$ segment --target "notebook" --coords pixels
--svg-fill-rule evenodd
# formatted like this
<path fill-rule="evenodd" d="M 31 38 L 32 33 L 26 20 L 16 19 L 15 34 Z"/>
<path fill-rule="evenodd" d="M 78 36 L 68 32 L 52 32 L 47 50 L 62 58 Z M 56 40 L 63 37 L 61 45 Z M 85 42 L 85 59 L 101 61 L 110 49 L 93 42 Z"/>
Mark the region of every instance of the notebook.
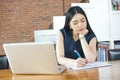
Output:
<path fill-rule="evenodd" d="M 13 74 L 58 74 L 63 72 L 66 68 L 65 66 L 58 65 L 56 56 L 55 51 L 54 44 L 49 42 L 32 42 L 28 43 L 15 43 L 3 44 L 3 46 L 5 53 L 7 56 L 10 66 L 11 70 Z"/>
<path fill-rule="evenodd" d="M 82 70 L 87 69 L 98 68 L 103 67 L 112 66 L 110 63 L 106 62 L 101 62 L 97 61 L 95 62 L 86 64 L 85 66 L 77 68 L 78 67 L 70 66 L 66 66 L 69 68 L 73 70 Z"/>

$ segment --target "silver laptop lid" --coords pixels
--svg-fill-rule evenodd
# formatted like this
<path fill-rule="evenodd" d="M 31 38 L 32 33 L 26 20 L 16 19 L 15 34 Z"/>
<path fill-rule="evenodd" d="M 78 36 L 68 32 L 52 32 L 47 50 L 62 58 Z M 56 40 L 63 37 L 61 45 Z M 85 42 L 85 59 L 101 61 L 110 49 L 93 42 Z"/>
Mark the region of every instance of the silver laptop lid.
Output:
<path fill-rule="evenodd" d="M 60 73 L 59 70 L 57 61 L 54 47 L 54 44 L 49 42 L 36 43 L 32 42 L 34 43 L 19 43 L 3 44 L 3 45 L 5 52 L 8 58 L 8 62 L 9 61 L 12 72 L 18 74 L 55 74 Z"/>

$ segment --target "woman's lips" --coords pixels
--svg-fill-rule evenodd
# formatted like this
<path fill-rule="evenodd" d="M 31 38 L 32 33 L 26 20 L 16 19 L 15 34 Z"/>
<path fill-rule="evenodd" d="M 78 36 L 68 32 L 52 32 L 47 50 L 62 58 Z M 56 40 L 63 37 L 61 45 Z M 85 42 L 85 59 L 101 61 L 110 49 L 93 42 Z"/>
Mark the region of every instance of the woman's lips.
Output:
<path fill-rule="evenodd" d="M 79 31 L 83 31 L 84 29 L 85 28 L 81 28 L 80 30 L 79 28 Z"/>

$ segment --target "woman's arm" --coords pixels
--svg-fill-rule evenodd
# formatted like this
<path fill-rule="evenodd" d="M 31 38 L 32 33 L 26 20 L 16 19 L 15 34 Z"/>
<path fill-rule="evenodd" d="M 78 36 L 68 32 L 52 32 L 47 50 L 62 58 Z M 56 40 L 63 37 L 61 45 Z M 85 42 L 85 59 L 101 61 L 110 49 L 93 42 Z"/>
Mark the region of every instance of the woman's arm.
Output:
<path fill-rule="evenodd" d="M 57 36 L 56 49 L 57 57 L 59 64 L 68 65 L 73 65 L 75 61 L 74 59 L 65 58 L 64 55 L 64 41 L 62 33 L 59 31 L 58 32 Z"/>
<path fill-rule="evenodd" d="M 66 66 L 69 65 L 78 67 L 83 66 L 86 64 L 86 59 L 80 58 L 79 58 L 75 60 L 76 59 L 72 59 L 64 57 L 64 53 L 65 55 L 64 50 L 64 41 L 62 33 L 59 31 L 57 35 L 57 40 L 56 47 L 57 57 L 59 64 L 66 65 Z"/>
<path fill-rule="evenodd" d="M 84 36 L 89 32 L 87 29 L 84 29 L 83 31 L 79 33 L 79 37 L 82 47 L 84 53 L 86 58 L 88 61 L 89 62 L 94 62 L 95 61 L 97 56 L 97 52 L 96 47 L 97 41 L 96 37 L 94 37 L 90 40 L 89 45 L 87 42 Z"/>
<path fill-rule="evenodd" d="M 80 40 L 82 47 L 84 53 L 86 58 L 88 61 L 89 62 L 94 62 L 96 60 L 97 54 L 96 46 L 97 42 L 96 37 L 92 38 L 90 42 L 89 41 L 89 45 L 87 42 L 85 38 L 80 39 Z"/>

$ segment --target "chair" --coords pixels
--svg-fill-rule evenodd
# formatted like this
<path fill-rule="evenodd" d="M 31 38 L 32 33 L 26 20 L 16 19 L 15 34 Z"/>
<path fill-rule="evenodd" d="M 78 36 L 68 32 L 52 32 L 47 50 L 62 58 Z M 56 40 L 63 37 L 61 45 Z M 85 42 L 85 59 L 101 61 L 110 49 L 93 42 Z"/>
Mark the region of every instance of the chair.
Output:
<path fill-rule="evenodd" d="M 34 33 L 34 38 L 35 42 L 54 42 L 52 43 L 56 44 L 56 38 L 57 36 L 54 30 L 35 30 Z"/>
<path fill-rule="evenodd" d="M 109 49 L 108 52 L 108 58 L 110 61 L 115 60 L 120 60 L 120 49 Z"/>
<path fill-rule="evenodd" d="M 6 55 L 0 55 L 0 69 L 8 69 L 9 68 L 8 61 Z"/>

